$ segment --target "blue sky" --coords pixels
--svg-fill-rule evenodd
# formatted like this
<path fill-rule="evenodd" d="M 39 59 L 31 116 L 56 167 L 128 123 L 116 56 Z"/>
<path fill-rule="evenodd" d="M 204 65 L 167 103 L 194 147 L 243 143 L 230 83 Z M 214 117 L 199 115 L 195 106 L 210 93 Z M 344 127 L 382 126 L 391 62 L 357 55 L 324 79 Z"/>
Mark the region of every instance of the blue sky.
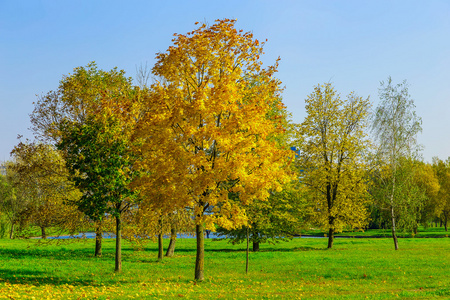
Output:
<path fill-rule="evenodd" d="M 450 156 L 450 83 L 450 1 L 444 0 L 412 1 L 374 1 L 282 1 L 233 1 L 99 1 L 28 1 L 0 0 L 0 161 L 7 160 L 19 134 L 31 138 L 29 118 L 36 97 L 56 88 L 63 75 L 72 72 L 73 68 L 86 65 L 91 61 L 96 61 L 100 69 L 108 70 L 116 66 L 126 71 L 128 76 L 135 77 L 136 67 L 147 62 L 152 67 L 156 53 L 165 51 L 170 45 L 174 33 L 185 33 L 194 29 L 197 21 L 212 24 L 215 19 L 229 18 L 238 19 L 236 27 L 253 33 L 260 40 L 268 39 L 262 59 L 265 64 L 273 64 L 277 56 L 281 57 L 278 76 L 286 87 L 282 97 L 295 122 L 300 122 L 305 118 L 304 100 L 317 84 L 331 81 L 343 97 L 352 91 L 363 97 L 370 96 L 374 106 L 378 105 L 378 85 L 390 75 L 395 83 L 407 80 L 410 85 L 410 93 L 415 102 L 417 114 L 423 118 L 423 131 L 418 140 L 425 148 L 423 154 L 427 162 L 434 156 L 444 159 Z"/>

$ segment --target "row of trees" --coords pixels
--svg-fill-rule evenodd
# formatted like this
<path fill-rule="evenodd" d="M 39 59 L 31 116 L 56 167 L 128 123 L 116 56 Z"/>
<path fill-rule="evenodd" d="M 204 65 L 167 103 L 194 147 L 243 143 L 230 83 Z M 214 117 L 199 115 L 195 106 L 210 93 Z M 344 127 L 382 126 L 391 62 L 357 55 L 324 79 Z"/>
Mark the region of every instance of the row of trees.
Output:
<path fill-rule="evenodd" d="M 446 189 L 450 182 L 450 161 L 435 160 L 432 166 L 419 161 L 415 137 L 420 130 L 420 119 L 416 115 L 405 83 L 394 86 L 390 79 L 379 88 L 382 102 L 372 115 L 370 101 L 352 93 L 343 100 L 331 84 L 318 85 L 306 101 L 307 116 L 302 124 L 293 124 L 281 98 L 281 82 L 274 76 L 279 62 L 264 68 L 260 60 L 264 45 L 248 33 L 236 30 L 233 20 L 224 19 L 210 26 L 202 25 L 185 35 L 177 34 L 168 50 L 157 55 L 157 61 L 151 72 L 155 79 L 151 85 L 146 85 L 149 74 L 141 69 L 138 88 L 122 71 L 115 69 L 108 72 L 98 69 L 95 63 L 75 69 L 73 74 L 63 77 L 58 88 L 39 98 L 31 115 L 32 130 L 38 141 L 21 143 L 12 152 L 14 160 L 7 164 L 7 175 L 1 177 L 0 212 L 9 218 L 12 238 L 15 224 L 33 223 L 43 229 L 52 226 L 71 232 L 89 227 L 96 227 L 96 255 L 101 255 L 101 232 L 114 228 L 116 235 L 115 271 L 121 271 L 121 238 L 125 237 L 137 243 L 157 236 L 160 243 L 159 257 L 162 258 L 162 235 L 171 234 L 171 243 L 167 255 L 172 255 L 177 232 L 195 233 L 197 244 L 195 280 L 204 280 L 204 230 L 213 230 L 232 238 L 232 242 L 253 241 L 253 248 L 270 239 L 290 237 L 311 224 L 328 230 L 328 247 L 332 248 L 334 234 L 345 229 L 365 229 L 372 215 L 372 221 L 389 219 L 396 250 L 398 246 L 396 232 L 397 227 L 413 228 L 436 217 L 443 218 L 446 227 L 450 206 Z M 375 138 L 373 142 L 369 137 L 371 127 Z"/>

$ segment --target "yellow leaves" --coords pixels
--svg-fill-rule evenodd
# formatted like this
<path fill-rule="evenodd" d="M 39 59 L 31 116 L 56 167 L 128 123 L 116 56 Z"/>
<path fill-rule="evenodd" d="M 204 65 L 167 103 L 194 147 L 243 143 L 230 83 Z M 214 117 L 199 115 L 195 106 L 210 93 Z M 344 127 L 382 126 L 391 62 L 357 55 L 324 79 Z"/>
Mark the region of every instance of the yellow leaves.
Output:
<path fill-rule="evenodd" d="M 263 50 L 258 40 L 253 41 L 251 34 L 234 29 L 235 21 L 226 19 L 209 26 L 204 25 L 186 35 L 176 35 L 173 45 L 164 53 L 158 54 L 153 73 L 162 79 L 152 86 L 150 97 L 146 98 L 147 114 L 140 119 L 137 135 L 145 141 L 142 146 L 143 160 L 140 164 L 153 171 L 140 181 L 146 188 L 139 188 L 149 195 L 164 195 L 164 202 L 170 203 L 169 207 L 195 206 L 195 215 L 203 216 L 204 204 L 212 205 L 218 221 L 228 227 L 246 222 L 245 212 L 229 202 L 229 190 L 239 193 L 240 202 L 249 203 L 256 197 L 267 198 L 267 190 L 273 187 L 280 190 L 278 182 L 285 181 L 287 177 L 279 168 L 286 165 L 286 153 L 277 151 L 277 145 L 266 141 L 267 137 L 281 132 L 279 119 L 267 117 L 275 107 L 283 107 L 278 97 L 280 81 L 269 76 L 276 71 L 276 67 L 261 71 L 259 56 Z M 214 218 L 205 215 L 196 221 L 210 224 Z M 178 190 L 179 200 L 171 193 L 170 189 Z"/>
<path fill-rule="evenodd" d="M 365 170 L 365 153 L 371 145 L 364 132 L 366 124 L 366 120 L 370 106 L 368 99 L 349 95 L 346 101 L 342 100 L 330 84 L 314 87 L 314 91 L 306 100 L 307 116 L 298 131 L 301 154 L 300 167 L 303 171 L 301 181 L 305 183 L 311 194 L 311 204 L 316 207 L 317 216 L 325 226 L 329 226 L 329 216 L 336 220 L 335 228 L 339 228 L 342 224 L 346 223 L 352 226 L 360 225 L 360 220 L 365 218 L 364 202 L 367 191 L 363 178 Z"/>
<path fill-rule="evenodd" d="M 6 283 L 0 285 L 0 299 L 78 299 L 82 298 L 89 299 L 95 299 L 107 297 L 115 297 L 121 294 L 120 288 L 118 286 L 100 287 L 96 286 L 76 287 L 72 285 L 65 284 L 60 286 L 46 284 L 37 286 L 29 284 L 11 284 L 6 282 Z"/>

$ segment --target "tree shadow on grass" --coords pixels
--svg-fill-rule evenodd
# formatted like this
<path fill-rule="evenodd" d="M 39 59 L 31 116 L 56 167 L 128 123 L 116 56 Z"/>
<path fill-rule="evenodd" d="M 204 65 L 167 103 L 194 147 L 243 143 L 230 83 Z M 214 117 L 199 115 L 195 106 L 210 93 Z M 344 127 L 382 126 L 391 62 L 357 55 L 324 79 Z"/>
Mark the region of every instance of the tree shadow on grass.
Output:
<path fill-rule="evenodd" d="M 260 249 L 260 252 L 291 252 L 310 251 L 324 251 L 328 250 L 327 248 L 323 247 L 313 247 L 303 246 L 305 247 L 287 248 L 277 248 L 275 247 Z"/>
<path fill-rule="evenodd" d="M 0 256 L 4 259 L 22 259 L 45 258 L 49 258 L 61 260 L 88 260 L 92 259 L 94 255 L 92 250 L 83 249 L 75 250 L 64 250 L 60 249 L 56 250 L 49 250 L 42 248 L 35 248 L 33 249 L 20 250 L 14 249 L 0 249 Z"/>
<path fill-rule="evenodd" d="M 308 251 L 322 251 L 327 250 L 327 248 L 321 247 L 312 247 L 304 246 L 306 247 L 289 248 L 275 247 L 271 247 L 269 248 L 265 247 L 259 250 L 258 252 L 287 252 Z M 231 253 L 244 252 L 247 250 L 244 248 L 237 248 L 233 249 L 227 248 L 223 248 L 209 249 L 205 247 L 205 253 L 212 252 L 220 252 Z M 177 249 L 176 248 L 175 253 L 187 253 L 189 252 L 195 254 L 195 249 Z M 250 248 L 250 252 L 252 252 L 253 254 L 253 252 Z"/>
<path fill-rule="evenodd" d="M 37 286 L 46 285 L 63 285 L 86 286 L 100 286 L 101 284 L 93 279 L 84 279 L 64 278 L 56 276 L 43 271 L 31 270 L 4 269 L 0 269 L 0 282 L 7 282 L 11 284 L 25 284 Z M 103 285 L 106 283 L 102 280 Z"/>

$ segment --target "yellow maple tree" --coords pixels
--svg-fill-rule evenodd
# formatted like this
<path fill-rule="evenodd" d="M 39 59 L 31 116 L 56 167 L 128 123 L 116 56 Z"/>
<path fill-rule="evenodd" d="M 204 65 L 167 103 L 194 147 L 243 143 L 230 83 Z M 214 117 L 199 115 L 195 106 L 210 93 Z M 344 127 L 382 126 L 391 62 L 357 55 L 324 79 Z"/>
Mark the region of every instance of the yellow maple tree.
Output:
<path fill-rule="evenodd" d="M 204 24 L 185 35 L 176 33 L 173 43 L 166 52 L 157 54 L 157 61 L 152 71 L 158 79 L 151 87 L 151 92 L 147 100 L 147 113 L 140 120 L 136 134 L 143 140 L 141 169 L 149 170 L 139 181 L 140 191 L 147 195 L 153 195 L 160 205 L 169 209 L 188 207 L 193 209 L 196 223 L 197 251 L 195 279 L 200 281 L 204 279 L 204 228 L 214 229 L 214 223 L 226 228 L 239 227 L 248 223 L 244 208 L 229 199 L 229 192 L 239 195 L 239 201 L 245 204 L 257 199 L 268 199 L 269 189 L 280 190 L 283 183 L 290 179 L 284 167 L 288 162 L 289 151 L 280 149 L 275 142 L 270 140 L 271 135 L 283 130 L 281 121 L 276 114 L 271 114 L 274 106 L 284 106 L 280 100 L 280 81 L 274 77 L 278 64 L 263 68 L 260 56 L 263 52 L 263 45 L 251 33 L 235 30 L 235 20 L 217 20 L 211 27 Z"/>

